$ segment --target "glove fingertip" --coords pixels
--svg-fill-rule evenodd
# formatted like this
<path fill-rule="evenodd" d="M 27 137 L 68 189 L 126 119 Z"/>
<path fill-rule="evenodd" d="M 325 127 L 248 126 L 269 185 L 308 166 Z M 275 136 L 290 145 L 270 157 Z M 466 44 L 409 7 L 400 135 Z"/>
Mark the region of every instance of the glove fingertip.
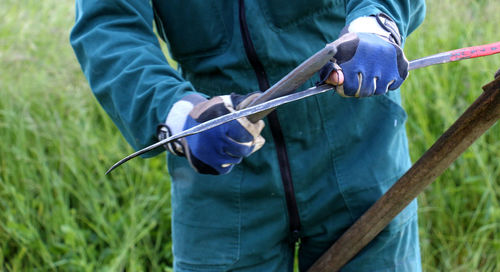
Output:
<path fill-rule="evenodd" d="M 394 44 L 393 45 L 396 51 L 396 55 L 398 71 L 400 76 L 403 80 L 407 78 L 409 73 L 409 62 L 406 57 L 402 49 L 398 45 Z"/>
<path fill-rule="evenodd" d="M 254 140 L 253 144 L 253 148 L 251 152 L 245 157 L 247 157 L 254 153 L 260 149 L 262 148 L 266 141 L 264 137 L 260 135 Z"/>
<path fill-rule="evenodd" d="M 190 164 L 193 169 L 197 172 L 201 174 L 219 175 L 222 174 L 222 173 L 213 167 L 205 163 L 189 152 L 187 157 Z"/>
<path fill-rule="evenodd" d="M 393 80 L 394 82 L 388 86 L 388 90 L 395 90 L 399 88 L 402 84 L 404 81 L 404 79 L 402 78 L 398 78 L 400 79 Z"/>

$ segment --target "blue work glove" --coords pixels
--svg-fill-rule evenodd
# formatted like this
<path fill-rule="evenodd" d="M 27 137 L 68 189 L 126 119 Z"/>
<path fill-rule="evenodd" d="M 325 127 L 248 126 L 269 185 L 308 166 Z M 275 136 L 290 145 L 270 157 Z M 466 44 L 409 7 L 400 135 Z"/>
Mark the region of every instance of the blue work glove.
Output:
<path fill-rule="evenodd" d="M 340 95 L 348 97 L 364 97 L 384 94 L 389 90 L 394 90 L 399 88 L 408 75 L 408 69 L 409 63 L 404 54 L 401 48 L 401 40 L 399 32 L 396 25 L 390 18 L 383 14 L 375 16 L 361 17 L 355 20 L 348 26 L 344 30 L 341 36 L 345 40 L 340 43 L 337 49 L 338 51 L 334 57 L 342 72 L 331 62 L 321 69 L 320 74 L 323 83 L 338 85 L 336 90 Z M 355 35 L 343 36 L 348 33 L 355 33 Z"/>
<path fill-rule="evenodd" d="M 208 174 L 217 175 L 229 173 L 235 165 L 241 162 L 243 158 L 248 156 L 262 147 L 265 142 L 264 138 L 260 135 L 265 123 L 261 120 L 256 123 L 252 123 L 246 118 L 240 118 L 200 133 L 180 139 L 181 140 L 167 145 L 168 150 L 177 155 L 185 156 L 188 160 L 193 169 L 202 174 Z M 246 104 L 255 98 L 258 94 L 247 96 L 232 94 L 231 95 L 217 96 L 209 100 L 199 95 L 188 95 L 181 100 L 175 103 L 167 117 L 166 124 L 162 129 L 167 130 L 169 136 L 225 114 L 235 111 L 239 104 Z"/>

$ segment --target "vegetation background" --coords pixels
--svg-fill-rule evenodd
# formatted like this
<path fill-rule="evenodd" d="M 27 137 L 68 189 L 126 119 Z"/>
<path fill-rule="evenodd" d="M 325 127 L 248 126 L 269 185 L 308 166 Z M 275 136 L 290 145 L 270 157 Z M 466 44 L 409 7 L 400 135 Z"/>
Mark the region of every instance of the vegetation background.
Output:
<path fill-rule="evenodd" d="M 74 3 L 70 0 L 0 0 L 0 271 L 92 271 L 96 270 L 169 271 L 171 263 L 169 185 L 163 156 L 148 160 L 136 160 L 110 176 L 102 175 L 109 165 L 132 151 L 93 97 L 81 72 L 68 41 L 68 36 L 74 20 Z M 500 263 L 500 128 L 498 124 L 483 136 L 431 186 L 419 197 L 421 245 L 424 271 L 500 271 Z M 404 86 L 404 103 L 409 115 L 407 126 L 414 162 L 439 137 L 481 92 L 481 86 L 493 79 L 493 74 L 500 66 L 500 54 L 482 59 L 470 60 L 413 71 Z M 427 20 L 408 40 L 405 50 L 409 60 L 447 50 L 498 41 L 498 24 L 500 20 L 500 1 L 472 0 L 429 0 Z"/>

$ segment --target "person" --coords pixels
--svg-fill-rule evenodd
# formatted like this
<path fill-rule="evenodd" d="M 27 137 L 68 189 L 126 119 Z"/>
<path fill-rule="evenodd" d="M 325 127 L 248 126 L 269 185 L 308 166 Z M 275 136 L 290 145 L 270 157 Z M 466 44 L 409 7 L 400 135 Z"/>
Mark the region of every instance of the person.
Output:
<path fill-rule="evenodd" d="M 424 0 L 348 0 L 194 1 L 76 0 L 76 22 L 70 36 L 72 46 L 95 96 L 133 148 L 140 149 L 162 138 L 241 107 L 255 97 L 255 92 L 264 91 L 307 58 L 340 36 L 356 33 L 339 46 L 335 59 L 299 89 L 304 89 L 321 82 L 339 85 L 336 90 L 280 107 L 263 120 L 253 124 L 246 119 L 234 121 L 168 145 L 168 171 L 171 177 L 174 271 L 292 271 L 296 247 L 300 271 L 304 271 L 373 203 L 411 166 L 404 124 L 407 116 L 401 105 L 399 88 L 408 74 L 408 63 L 401 48 L 406 38 L 422 22 L 425 12 Z M 345 271 L 421 271 L 417 224 L 416 203 L 413 202 L 373 241 L 344 267 Z M 154 25 L 179 67 L 175 69 L 168 64 L 154 31 Z M 164 150 L 157 150 L 145 156 L 155 156 Z"/>

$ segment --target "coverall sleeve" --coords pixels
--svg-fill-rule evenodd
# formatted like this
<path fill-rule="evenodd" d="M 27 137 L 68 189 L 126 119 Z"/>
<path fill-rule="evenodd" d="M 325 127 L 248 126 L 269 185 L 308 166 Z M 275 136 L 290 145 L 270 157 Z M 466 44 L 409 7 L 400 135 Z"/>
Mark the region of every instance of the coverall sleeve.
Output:
<path fill-rule="evenodd" d="M 384 13 L 391 17 L 396 23 L 399 29 L 403 42 L 407 36 L 417 28 L 421 24 L 424 19 L 426 6 L 424 0 L 348 0 L 346 3 L 346 12 L 347 16 L 346 20 L 346 24 L 348 24 L 358 17 L 373 15 Z"/>
<path fill-rule="evenodd" d="M 156 142 L 156 128 L 159 123 L 163 123 L 173 103 L 189 93 L 195 92 L 194 87 L 169 65 L 161 49 L 158 39 L 153 30 L 153 24 L 154 12 L 149 0 L 76 0 L 76 21 L 70 36 L 70 41 L 80 64 L 93 92 L 97 99 L 130 144 L 136 150 Z M 145 157 L 151 157 L 163 151 L 149 152 Z"/>

